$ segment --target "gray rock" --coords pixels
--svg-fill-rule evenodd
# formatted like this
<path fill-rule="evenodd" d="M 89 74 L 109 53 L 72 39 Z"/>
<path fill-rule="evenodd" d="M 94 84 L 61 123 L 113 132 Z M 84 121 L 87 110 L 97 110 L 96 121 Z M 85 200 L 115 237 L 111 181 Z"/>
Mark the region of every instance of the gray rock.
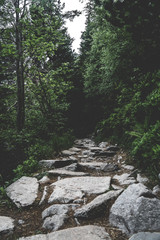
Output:
<path fill-rule="evenodd" d="M 9 234 L 9 233 L 13 232 L 15 226 L 14 225 L 14 220 L 12 218 L 4 216 L 0 216 L 0 235 L 5 233 Z"/>
<path fill-rule="evenodd" d="M 77 162 L 77 158 L 73 156 L 69 156 L 69 160 L 70 159 L 74 161 Z"/>
<path fill-rule="evenodd" d="M 160 240 L 160 233 L 155 233 L 145 232 L 141 232 L 136 234 L 135 234 L 128 240 Z"/>
<path fill-rule="evenodd" d="M 55 167 L 53 168 L 61 168 L 69 165 L 73 163 L 77 163 L 78 162 L 77 159 L 66 159 L 60 160 L 62 159 L 58 159 L 54 160 L 42 160 L 38 163 L 43 167 L 51 168 Z"/>
<path fill-rule="evenodd" d="M 82 162 L 84 163 L 79 163 L 79 166 L 83 168 L 83 167 L 94 170 L 100 170 L 101 166 L 104 166 L 104 163 L 102 162 Z"/>
<path fill-rule="evenodd" d="M 148 178 L 144 177 L 143 177 L 139 174 L 137 174 L 137 182 L 141 183 L 145 183 L 144 184 L 148 182 L 149 181 Z"/>
<path fill-rule="evenodd" d="M 138 184 L 133 184 L 128 187 L 118 198 L 112 206 L 110 213 L 109 220 L 111 224 L 117 227 L 122 230 L 122 231 L 128 235 L 131 235 L 137 232 L 144 231 L 160 231 L 160 200 L 156 199 L 154 195 L 152 193 L 147 187 L 140 183 Z"/>
<path fill-rule="evenodd" d="M 87 225 L 89 226 L 84 226 L 72 228 L 70 228 L 62 230 L 47 234 L 42 234 L 34 236 L 28 237 L 23 237 L 18 240 L 54 240 L 52 239 L 59 240 L 99 240 L 111 240 L 110 236 L 109 235 L 105 230 L 105 228 L 94 225 Z"/>
<path fill-rule="evenodd" d="M 160 186 L 158 185 L 157 185 L 153 188 L 153 192 L 152 190 L 153 194 L 157 195 L 160 194 Z"/>
<path fill-rule="evenodd" d="M 20 219 L 19 218 L 18 223 L 20 225 L 22 225 L 26 222 L 24 220 Z"/>
<path fill-rule="evenodd" d="M 104 164 L 99 168 L 103 171 L 106 172 L 110 172 L 119 170 L 119 168 L 117 164 L 107 163 L 109 164 Z"/>
<path fill-rule="evenodd" d="M 112 184 L 111 187 L 115 190 L 123 190 L 123 188 L 114 184 Z"/>
<path fill-rule="evenodd" d="M 76 163 L 74 163 L 64 168 L 67 170 L 70 171 L 74 171 L 78 170 L 78 164 Z"/>
<path fill-rule="evenodd" d="M 135 183 L 137 181 L 133 178 L 135 177 L 130 177 L 130 174 L 126 173 L 125 173 L 121 175 L 115 175 L 113 178 L 113 179 L 118 181 L 120 185 L 127 185 Z"/>
<path fill-rule="evenodd" d="M 95 153 L 90 151 L 91 150 L 84 150 L 83 152 L 82 150 L 82 155 L 80 156 L 85 157 L 90 157 L 91 155 L 91 157 L 95 155 Z"/>
<path fill-rule="evenodd" d="M 25 207 L 30 205 L 33 204 L 37 197 L 39 184 L 38 183 L 37 179 L 35 178 L 30 177 L 26 177 L 24 176 L 12 184 L 10 186 L 6 188 L 6 192 L 8 196 L 17 206 L 18 207 Z"/>
<path fill-rule="evenodd" d="M 54 169 L 56 170 L 52 170 L 48 171 L 49 175 L 56 176 L 60 176 L 58 175 L 63 176 L 88 176 L 89 174 L 90 173 L 79 172 L 75 172 L 64 169 Z"/>
<path fill-rule="evenodd" d="M 80 152 L 82 150 L 79 148 L 73 147 L 69 149 L 69 151 L 76 152 Z"/>
<path fill-rule="evenodd" d="M 46 184 L 50 182 L 50 180 L 47 176 L 43 176 L 39 181 L 40 184 Z"/>
<path fill-rule="evenodd" d="M 122 168 L 133 171 L 134 170 L 134 166 L 130 165 L 123 164 L 122 167 Z"/>
<path fill-rule="evenodd" d="M 74 204 L 68 204 L 70 205 L 62 204 L 55 204 L 46 209 L 42 212 L 42 219 L 44 220 L 43 227 L 44 228 L 48 230 L 55 231 L 57 230 L 64 225 L 66 219 L 68 219 L 68 213 L 71 208 L 74 209 L 80 205 Z"/>
<path fill-rule="evenodd" d="M 101 194 L 109 190 L 110 186 L 111 178 L 109 177 L 72 177 L 74 178 L 69 178 L 63 179 L 52 184 L 51 186 L 55 187 L 49 199 L 49 203 L 55 202 L 58 201 L 62 203 L 67 203 L 83 197 L 85 193 L 86 194 L 90 195 L 91 194 Z"/>
<path fill-rule="evenodd" d="M 98 147 L 92 147 L 90 148 L 91 152 L 101 152 L 102 150 L 102 148 Z"/>
<path fill-rule="evenodd" d="M 123 190 L 119 190 L 117 191 L 110 191 L 95 198 L 94 200 L 87 204 L 76 210 L 74 216 L 77 218 L 93 218 L 98 216 L 103 213 L 106 209 L 107 205 L 109 201 L 114 199 L 119 196 L 119 195 L 122 191 Z"/>
<path fill-rule="evenodd" d="M 101 148 L 105 148 L 110 144 L 107 142 L 101 142 L 100 144 L 99 142 L 99 147 Z"/>
<path fill-rule="evenodd" d="M 67 156 L 75 155 L 77 152 L 75 152 L 68 150 L 63 150 L 62 153 L 62 155 Z"/>

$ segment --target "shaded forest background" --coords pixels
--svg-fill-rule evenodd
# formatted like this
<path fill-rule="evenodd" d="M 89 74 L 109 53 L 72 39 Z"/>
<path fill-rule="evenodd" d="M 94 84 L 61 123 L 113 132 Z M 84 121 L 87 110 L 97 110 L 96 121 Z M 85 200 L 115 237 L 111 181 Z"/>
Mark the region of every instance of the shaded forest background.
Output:
<path fill-rule="evenodd" d="M 151 177 L 156 178 L 160 170 L 160 30 L 160 0 L 113 0 L 96 0 L 88 1 L 86 5 L 86 28 L 82 35 L 80 53 L 76 54 L 71 47 L 73 41 L 68 34 L 64 24 L 67 18 L 73 19 L 76 15 L 80 14 L 78 11 L 63 13 L 63 7 L 59 0 L 0 0 L 0 7 L 0 97 L 0 150 L 1 156 L 0 165 L 2 182 L 15 177 L 29 174 L 36 169 L 38 160 L 54 157 L 60 150 L 71 146 L 76 137 L 84 137 L 91 133 L 95 134 L 96 141 L 109 140 L 123 146 L 129 153 L 135 165 L 146 171 Z"/>

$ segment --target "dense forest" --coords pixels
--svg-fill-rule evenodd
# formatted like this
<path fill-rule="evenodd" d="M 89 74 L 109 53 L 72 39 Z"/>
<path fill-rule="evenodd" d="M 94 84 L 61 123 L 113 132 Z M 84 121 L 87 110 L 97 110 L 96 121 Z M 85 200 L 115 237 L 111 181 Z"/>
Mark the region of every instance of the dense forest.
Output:
<path fill-rule="evenodd" d="M 87 1 L 85 10 L 86 14 L 86 27 L 81 38 L 80 53 L 76 54 L 71 48 L 73 39 L 69 36 L 64 22 L 68 18 L 72 19 L 81 13 L 76 11 L 63 14 L 64 7 L 59 0 L 1 0 L 0 5 L 0 97 L 0 123 L 1 181 L 3 182 L 11 178 L 29 174 L 37 168 L 37 160 L 54 157 L 60 150 L 70 146 L 76 137 L 81 137 L 94 133 L 96 141 L 106 140 L 117 143 L 125 148 L 132 158 L 134 164 L 149 173 L 151 177 L 156 177 L 160 171 L 160 45 L 160 0 L 154 0 L 93 0 Z"/>

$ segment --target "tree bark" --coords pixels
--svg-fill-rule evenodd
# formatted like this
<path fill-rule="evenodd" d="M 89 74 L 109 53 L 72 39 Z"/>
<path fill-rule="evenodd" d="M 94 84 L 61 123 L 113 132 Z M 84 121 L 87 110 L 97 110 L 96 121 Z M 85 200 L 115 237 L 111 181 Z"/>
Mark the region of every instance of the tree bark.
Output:
<path fill-rule="evenodd" d="M 16 0 L 15 4 L 16 14 L 16 48 L 17 52 L 16 67 L 17 85 L 17 103 L 18 101 L 17 108 L 17 130 L 20 131 L 24 128 L 25 116 L 24 96 L 24 76 L 23 63 L 23 59 L 22 40 L 22 32 L 20 20 L 19 5 L 19 0 Z"/>

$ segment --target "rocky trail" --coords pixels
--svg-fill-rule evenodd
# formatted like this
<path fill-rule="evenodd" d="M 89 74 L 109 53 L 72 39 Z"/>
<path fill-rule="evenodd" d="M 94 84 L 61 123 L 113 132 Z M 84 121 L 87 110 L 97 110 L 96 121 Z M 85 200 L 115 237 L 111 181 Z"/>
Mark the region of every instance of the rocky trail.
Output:
<path fill-rule="evenodd" d="M 51 160 L 41 160 L 39 173 L 35 173 L 32 177 L 28 177 L 24 176 L 9 186 L 6 190 L 7 195 L 13 203 L 10 208 L 7 206 L 0 209 L 0 239 L 39 240 L 139 240 L 160 240 L 160 201 L 159 196 L 160 190 L 159 186 L 155 186 L 152 190 L 148 188 L 149 182 L 147 178 L 141 175 L 140 171 L 131 166 L 126 164 L 127 157 L 125 153 L 115 145 L 111 145 L 106 142 L 102 142 L 97 146 L 93 140 L 89 139 L 81 139 L 75 141 L 74 146 L 68 150 L 64 150 L 59 158 Z"/>

